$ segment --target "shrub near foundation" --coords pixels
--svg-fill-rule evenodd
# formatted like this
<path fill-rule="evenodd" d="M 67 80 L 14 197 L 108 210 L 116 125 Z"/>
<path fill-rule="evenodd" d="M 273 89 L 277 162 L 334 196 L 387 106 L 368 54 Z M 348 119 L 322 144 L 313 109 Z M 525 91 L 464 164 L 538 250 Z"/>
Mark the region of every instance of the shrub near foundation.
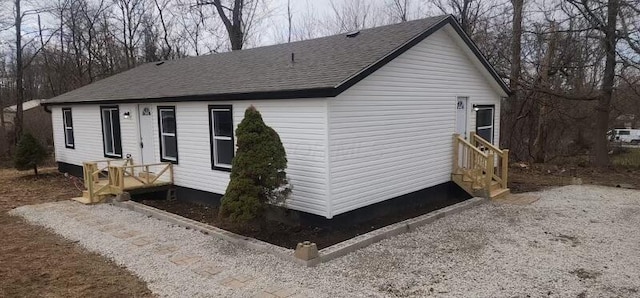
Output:
<path fill-rule="evenodd" d="M 260 113 L 251 105 L 245 112 L 244 118 L 236 130 L 237 150 L 232 162 L 231 179 L 221 203 L 220 216 L 233 222 L 243 224 L 264 219 L 264 212 L 267 204 L 284 205 L 291 191 L 291 187 L 287 180 L 286 173 L 287 162 L 286 153 L 279 136 L 275 130 L 265 124 Z"/>

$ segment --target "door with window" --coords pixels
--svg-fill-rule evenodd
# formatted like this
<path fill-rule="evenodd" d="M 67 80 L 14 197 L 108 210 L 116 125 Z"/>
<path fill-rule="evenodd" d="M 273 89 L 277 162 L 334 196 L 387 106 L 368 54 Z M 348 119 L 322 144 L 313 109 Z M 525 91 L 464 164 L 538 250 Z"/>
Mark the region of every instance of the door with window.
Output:
<path fill-rule="evenodd" d="M 153 113 L 151 105 L 145 105 L 141 104 L 138 105 L 139 123 L 139 129 L 141 157 L 140 164 L 148 164 L 155 163 L 155 151 L 153 141 L 153 128 L 154 124 L 152 112 Z"/>
<path fill-rule="evenodd" d="M 491 105 L 487 105 L 485 106 L 476 106 L 474 110 L 476 111 L 476 134 L 482 138 L 493 144 L 494 142 L 494 122 L 495 106 Z"/>

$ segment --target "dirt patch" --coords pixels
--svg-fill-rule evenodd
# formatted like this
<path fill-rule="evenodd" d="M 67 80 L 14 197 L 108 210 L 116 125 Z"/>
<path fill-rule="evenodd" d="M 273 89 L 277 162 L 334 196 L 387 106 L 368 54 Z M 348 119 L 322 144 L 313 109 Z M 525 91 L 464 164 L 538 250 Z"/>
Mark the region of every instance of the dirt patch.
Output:
<path fill-rule="evenodd" d="M 510 167 L 509 178 L 509 187 L 513 193 L 519 193 L 537 191 L 556 186 L 563 186 L 572 184 L 572 180 L 571 169 L 575 169 L 576 177 L 580 178 L 583 184 L 588 184 L 628 188 L 640 188 L 640 170 L 627 167 L 619 167 L 597 168 L 573 166 L 569 165 L 565 166 L 561 166 L 549 164 L 532 164 L 525 167 L 517 166 Z"/>
<path fill-rule="evenodd" d="M 269 221 L 263 223 L 258 227 L 240 228 L 223 221 L 218 217 L 218 207 L 202 205 L 180 200 L 141 200 L 141 203 L 185 217 L 214 226 L 242 235 L 257 239 L 283 247 L 294 249 L 299 242 L 306 241 L 315 242 L 320 250 L 321 249 L 371 231 L 445 207 L 460 201 L 441 202 L 432 204 L 428 204 L 408 210 L 390 212 L 384 216 L 356 224 L 346 224 L 332 227 L 316 226 L 311 224 L 299 225 Z"/>
<path fill-rule="evenodd" d="M 87 251 L 72 243 L 42 228 L 30 225 L 18 217 L 8 215 L 7 211 L 19 206 L 62 200 L 81 194 L 69 180 L 52 168 L 42 169 L 42 174 L 37 177 L 32 176 L 31 172 L 19 172 L 9 169 L 0 169 L 0 237 L 3 241 L 0 252 L 0 297 L 148 297 L 152 295 L 143 282 L 126 270 L 105 258 Z"/>

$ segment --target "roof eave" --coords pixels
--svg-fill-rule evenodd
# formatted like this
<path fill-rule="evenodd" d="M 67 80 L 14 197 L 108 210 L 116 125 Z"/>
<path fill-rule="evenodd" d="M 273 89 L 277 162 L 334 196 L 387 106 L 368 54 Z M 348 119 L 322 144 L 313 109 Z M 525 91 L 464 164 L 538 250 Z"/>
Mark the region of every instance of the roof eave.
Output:
<path fill-rule="evenodd" d="M 316 88 L 293 90 L 263 91 L 258 92 L 238 93 L 210 94 L 159 97 L 151 98 L 106 99 L 100 100 L 76 101 L 44 102 L 40 105 L 47 106 L 73 105 L 92 104 L 136 103 L 149 102 L 168 102 L 191 101 L 218 101 L 241 100 L 258 100 L 281 99 L 306 98 L 313 98 L 334 97 L 339 94 L 338 89 L 331 87 L 324 87 L 322 88 Z"/>

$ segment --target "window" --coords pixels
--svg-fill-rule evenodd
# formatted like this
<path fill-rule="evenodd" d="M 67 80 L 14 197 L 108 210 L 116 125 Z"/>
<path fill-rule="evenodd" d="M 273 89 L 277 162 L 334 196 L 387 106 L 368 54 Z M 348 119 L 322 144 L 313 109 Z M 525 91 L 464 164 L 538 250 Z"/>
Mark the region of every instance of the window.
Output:
<path fill-rule="evenodd" d="M 618 135 L 629 135 L 631 134 L 629 130 L 620 130 L 619 132 L 618 130 Z"/>
<path fill-rule="evenodd" d="M 159 120 L 160 142 L 160 152 L 162 161 L 168 161 L 172 162 L 177 163 L 178 159 L 177 137 L 176 132 L 176 128 L 175 107 L 165 107 L 159 106 L 158 109 Z"/>
<path fill-rule="evenodd" d="M 476 131 L 477 135 L 491 143 L 493 143 L 494 129 L 494 110 L 495 110 L 494 106 L 478 106 L 474 109 L 476 109 Z"/>
<path fill-rule="evenodd" d="M 73 130 L 73 125 L 71 108 L 63 108 L 62 111 L 63 119 L 64 131 L 65 143 L 65 147 L 73 149 L 75 145 L 74 135 Z"/>
<path fill-rule="evenodd" d="M 231 170 L 231 163 L 234 156 L 233 126 L 232 111 L 232 107 L 229 105 L 211 105 L 209 108 L 211 143 L 212 165 L 212 169 Z"/>
<path fill-rule="evenodd" d="M 105 157 L 122 157 L 121 135 L 120 128 L 119 110 L 117 106 L 113 107 L 101 107 L 102 128 L 103 136 L 103 141 L 104 153 Z"/>

